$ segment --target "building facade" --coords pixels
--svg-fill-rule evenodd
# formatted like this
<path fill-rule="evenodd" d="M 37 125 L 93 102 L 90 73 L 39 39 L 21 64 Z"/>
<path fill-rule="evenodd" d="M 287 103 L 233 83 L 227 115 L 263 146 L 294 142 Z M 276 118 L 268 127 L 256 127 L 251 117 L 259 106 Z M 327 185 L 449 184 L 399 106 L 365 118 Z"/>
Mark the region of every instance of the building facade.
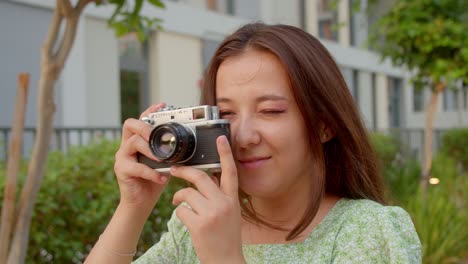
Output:
<path fill-rule="evenodd" d="M 330 8 L 331 0 L 173 0 L 165 1 L 166 9 L 157 9 L 147 5 L 142 9 L 142 15 L 161 18 L 164 30 L 152 32 L 147 42 L 141 46 L 132 35 L 117 40 L 112 30 L 107 27 L 107 19 L 113 14 L 111 8 L 91 5 L 86 8 L 80 21 L 75 43 L 60 79 L 57 83 L 55 100 L 57 107 L 54 121 L 55 127 L 119 127 L 123 119 L 144 109 L 151 103 L 163 101 L 173 105 L 186 106 L 198 104 L 202 74 L 219 42 L 227 35 L 243 24 L 253 21 L 290 24 L 304 29 L 320 39 L 337 61 L 369 129 L 386 131 L 392 128 L 423 129 L 425 121 L 424 107 L 429 97 L 428 89 L 421 92 L 414 90 L 409 82 L 409 73 L 403 69 L 394 67 L 387 61 L 381 62 L 379 56 L 364 46 L 370 26 L 391 1 L 381 1 L 375 6 L 371 15 L 365 12 L 367 1 L 363 0 L 357 11 L 352 11 L 353 0 L 340 0 L 335 8 Z M 56 0 L 0 0 L 0 59 L 0 127 L 10 127 L 16 89 L 16 77 L 19 72 L 30 72 L 31 76 L 26 126 L 35 126 L 41 43 L 45 37 Z M 435 123 L 436 129 L 444 129 L 468 126 L 468 89 L 462 87 L 457 91 L 447 91 L 439 99 Z"/>

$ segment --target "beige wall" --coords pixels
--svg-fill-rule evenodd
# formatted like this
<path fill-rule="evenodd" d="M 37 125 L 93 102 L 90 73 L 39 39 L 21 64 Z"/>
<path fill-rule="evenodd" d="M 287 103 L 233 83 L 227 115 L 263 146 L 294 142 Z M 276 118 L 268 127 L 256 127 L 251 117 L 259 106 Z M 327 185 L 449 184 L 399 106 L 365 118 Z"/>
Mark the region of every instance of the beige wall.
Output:
<path fill-rule="evenodd" d="M 179 106 L 181 107 L 198 105 L 199 101 L 200 89 L 198 84 L 202 74 L 202 60 L 201 55 L 202 45 L 200 39 L 169 32 L 155 32 L 150 39 L 149 78 L 149 92 L 152 103 L 161 102 L 165 102 L 169 105 Z"/>
<path fill-rule="evenodd" d="M 318 5 L 317 0 L 305 0 L 305 14 L 306 18 L 305 25 L 305 30 L 311 34 L 317 37 L 318 37 L 319 33 L 318 20 Z"/>
<path fill-rule="evenodd" d="M 360 109 L 361 113 L 366 125 L 370 129 L 374 127 L 373 121 L 372 96 L 371 88 L 372 90 L 372 78 L 370 72 L 363 71 L 359 71 L 358 74 L 358 105 Z"/>
<path fill-rule="evenodd" d="M 89 17 L 85 17 L 80 20 L 78 30 L 73 47 L 65 66 L 61 79 L 63 108 L 62 110 L 63 126 L 116 126 L 120 125 L 120 92 L 119 69 L 117 42 L 113 32 L 108 28 L 106 20 L 97 19 Z"/>
<path fill-rule="evenodd" d="M 347 0 L 340 0 L 338 4 L 338 24 L 340 25 L 338 31 L 338 40 L 341 45 L 345 47 L 349 47 L 350 45 L 350 28 L 349 23 L 350 19 L 349 14 L 349 1 Z"/>
<path fill-rule="evenodd" d="M 389 106 L 388 97 L 388 78 L 385 74 L 377 73 L 376 76 L 376 87 L 375 91 L 376 95 L 376 116 L 377 114 L 376 122 L 377 120 L 376 129 L 384 131 L 389 128 L 389 113 L 388 104 Z"/>
<path fill-rule="evenodd" d="M 91 126 L 114 126 L 120 124 L 120 81 L 119 77 L 120 75 L 118 55 L 118 43 L 113 31 L 108 28 L 107 21 L 88 17 L 86 19 L 86 36 L 85 34 L 86 56 L 85 71 L 87 76 L 86 81 L 86 95 L 88 108 L 87 111 L 87 124 Z"/>

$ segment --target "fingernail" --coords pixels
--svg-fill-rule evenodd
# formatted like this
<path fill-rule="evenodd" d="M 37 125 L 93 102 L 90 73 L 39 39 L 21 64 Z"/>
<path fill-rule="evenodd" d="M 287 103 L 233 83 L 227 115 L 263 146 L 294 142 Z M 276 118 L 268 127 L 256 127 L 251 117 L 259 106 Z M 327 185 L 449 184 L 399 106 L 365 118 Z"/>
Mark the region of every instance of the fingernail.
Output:
<path fill-rule="evenodd" d="M 226 144 L 227 140 L 226 136 L 222 135 L 223 136 L 219 136 L 218 139 L 220 144 Z"/>
<path fill-rule="evenodd" d="M 163 175 L 163 176 L 160 177 L 160 181 L 163 183 L 166 183 L 168 179 L 168 177 Z"/>

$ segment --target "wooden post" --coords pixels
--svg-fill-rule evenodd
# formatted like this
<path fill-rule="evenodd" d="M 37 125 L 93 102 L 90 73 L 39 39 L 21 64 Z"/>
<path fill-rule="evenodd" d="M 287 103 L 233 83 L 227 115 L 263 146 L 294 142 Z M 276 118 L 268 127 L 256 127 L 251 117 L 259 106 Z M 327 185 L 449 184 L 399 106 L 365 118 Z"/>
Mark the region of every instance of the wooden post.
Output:
<path fill-rule="evenodd" d="M 6 263 L 11 239 L 11 232 L 13 228 L 15 213 L 16 190 L 17 186 L 17 174 L 18 174 L 21 157 L 21 149 L 22 141 L 27 98 L 29 83 L 29 73 L 20 73 L 18 76 L 17 92 L 15 104 L 15 110 L 13 115 L 11 135 L 10 145 L 8 153 L 7 168 L 7 175 L 4 194 L 0 226 L 0 263 Z"/>

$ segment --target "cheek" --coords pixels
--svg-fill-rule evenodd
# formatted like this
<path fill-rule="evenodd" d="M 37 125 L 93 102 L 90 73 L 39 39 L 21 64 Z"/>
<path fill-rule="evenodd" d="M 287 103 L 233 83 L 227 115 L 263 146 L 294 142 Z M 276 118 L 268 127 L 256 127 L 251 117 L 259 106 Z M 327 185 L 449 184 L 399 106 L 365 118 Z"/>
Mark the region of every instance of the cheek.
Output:
<path fill-rule="evenodd" d="M 235 144 L 235 139 L 237 134 L 238 128 L 236 124 L 236 122 L 234 122 L 231 120 L 229 120 L 230 126 L 230 138 L 231 142 L 230 140 L 231 145 Z"/>
<path fill-rule="evenodd" d="M 309 135 L 304 127 L 301 127 L 294 123 L 290 123 L 286 126 L 281 127 L 283 128 L 278 128 L 271 133 L 272 142 L 276 142 L 278 150 L 282 152 L 281 154 L 292 157 L 298 158 L 302 160 L 310 154 L 310 146 Z"/>

